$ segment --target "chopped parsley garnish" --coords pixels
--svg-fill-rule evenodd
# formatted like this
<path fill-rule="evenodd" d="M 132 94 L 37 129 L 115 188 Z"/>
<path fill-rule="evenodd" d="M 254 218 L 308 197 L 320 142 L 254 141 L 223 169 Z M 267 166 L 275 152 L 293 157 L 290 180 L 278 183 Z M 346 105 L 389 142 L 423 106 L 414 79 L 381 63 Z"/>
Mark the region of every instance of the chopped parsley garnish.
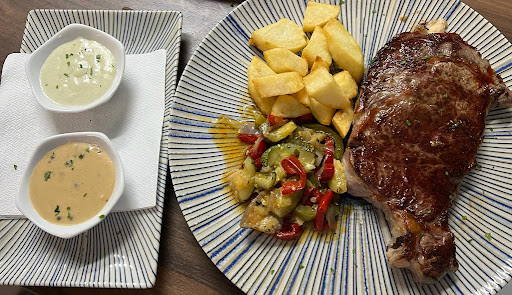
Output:
<path fill-rule="evenodd" d="M 52 172 L 50 171 L 46 171 L 44 174 L 44 178 L 46 182 L 48 179 L 50 179 L 51 175 Z"/>
<path fill-rule="evenodd" d="M 83 68 L 83 65 L 81 64 L 79 64 L 79 68 Z"/>
<path fill-rule="evenodd" d="M 79 159 L 83 159 L 84 158 L 84 154 L 82 153 L 80 153 L 79 157 L 78 155 Z"/>
<path fill-rule="evenodd" d="M 340 6 L 341 5 L 345 4 L 345 1 L 341 0 L 340 2 Z"/>
<path fill-rule="evenodd" d="M 70 62 L 68 60 L 67 65 L 70 66 Z"/>
<path fill-rule="evenodd" d="M 427 210 L 427 214 L 431 214 L 431 210 L 429 210 L 431 209 Z"/>
<path fill-rule="evenodd" d="M 449 125 L 449 129 L 451 129 L 453 131 L 462 124 L 462 121 L 460 120 L 456 123 L 453 122 L 453 120 L 450 120 L 450 123 L 454 124 L 450 126 Z"/>
<path fill-rule="evenodd" d="M 68 210 L 67 218 L 70 219 L 71 219 L 71 216 L 69 211 Z M 69 208 L 69 207 L 68 206 L 68 208 Z"/>
<path fill-rule="evenodd" d="M 305 42 L 306 41 L 308 41 L 308 39 L 306 35 L 304 35 Z"/>
<path fill-rule="evenodd" d="M 375 8 L 372 10 L 372 14 L 375 14 L 377 12 Z"/>
<path fill-rule="evenodd" d="M 69 167 L 73 166 L 73 160 L 70 160 L 65 163 L 66 166 L 71 166 Z"/>
<path fill-rule="evenodd" d="M 410 127 L 412 124 L 410 121 L 411 120 L 406 120 L 406 125 Z"/>
<path fill-rule="evenodd" d="M 68 54 L 65 55 L 66 57 L 67 60 L 69 57 L 69 55 Z"/>
<path fill-rule="evenodd" d="M 99 62 L 100 62 L 101 56 L 102 55 L 98 54 L 96 56 L 96 61 Z"/>
<path fill-rule="evenodd" d="M 333 275 L 335 273 L 335 269 L 331 267 L 330 270 Z"/>
<path fill-rule="evenodd" d="M 90 73 L 91 77 L 93 74 L 93 70 L 94 69 L 90 68 Z"/>
<path fill-rule="evenodd" d="M 448 94 L 446 93 L 441 96 L 444 98 L 448 98 Z"/>
<path fill-rule="evenodd" d="M 489 232 L 485 234 L 485 236 L 489 241 L 492 240 L 492 237 L 490 232 Z"/>
<path fill-rule="evenodd" d="M 431 56 L 430 55 L 426 55 L 421 58 L 424 60 L 426 60 L 431 58 Z"/>
<path fill-rule="evenodd" d="M 468 243 L 470 243 L 474 240 L 472 239 L 467 240 Z"/>
<path fill-rule="evenodd" d="M 445 175 L 448 176 L 449 176 L 449 172 L 447 171 L 445 171 Z"/>
<path fill-rule="evenodd" d="M 406 64 L 406 60 L 402 60 L 401 64 L 404 65 Z"/>
<path fill-rule="evenodd" d="M 271 275 L 273 275 L 275 271 L 273 268 L 270 272 Z"/>
<path fill-rule="evenodd" d="M 67 207 L 67 211 L 70 211 L 71 208 L 69 207 Z"/>
<path fill-rule="evenodd" d="M 355 254 L 356 253 L 356 249 L 352 249 L 352 253 Z"/>
<path fill-rule="evenodd" d="M 55 214 L 56 217 L 60 212 L 59 206 L 58 204 L 54 210 Z"/>
<path fill-rule="evenodd" d="M 86 152 L 90 152 L 90 147 L 88 147 L 84 150 L 86 150 Z"/>
<path fill-rule="evenodd" d="M 489 128 L 489 129 L 492 133 L 494 130 L 493 128 Z"/>
<path fill-rule="evenodd" d="M 14 170 L 17 170 L 17 165 L 15 163 L 13 166 Z"/>
<path fill-rule="evenodd" d="M 104 219 L 105 215 L 104 216 L 103 214 L 99 216 L 100 219 Z"/>
<path fill-rule="evenodd" d="M 85 197 L 87 196 L 87 193 L 86 193 L 82 196 Z"/>
<path fill-rule="evenodd" d="M 56 85 L 56 89 L 60 88 L 58 87 L 60 86 Z"/>
<path fill-rule="evenodd" d="M 452 200 L 454 199 L 454 196 L 453 195 L 449 195 L 449 199 Z"/>
<path fill-rule="evenodd" d="M 299 267 L 299 269 L 303 269 L 304 267 L 304 265 L 300 264 Z"/>
<path fill-rule="evenodd" d="M 463 221 L 464 220 L 467 220 L 467 216 L 462 216 Z"/>
<path fill-rule="evenodd" d="M 482 166 L 481 165 L 477 163 L 475 168 L 478 170 L 481 170 L 482 168 Z"/>
<path fill-rule="evenodd" d="M 64 76 L 69 77 L 69 74 L 65 73 L 64 72 Z"/>

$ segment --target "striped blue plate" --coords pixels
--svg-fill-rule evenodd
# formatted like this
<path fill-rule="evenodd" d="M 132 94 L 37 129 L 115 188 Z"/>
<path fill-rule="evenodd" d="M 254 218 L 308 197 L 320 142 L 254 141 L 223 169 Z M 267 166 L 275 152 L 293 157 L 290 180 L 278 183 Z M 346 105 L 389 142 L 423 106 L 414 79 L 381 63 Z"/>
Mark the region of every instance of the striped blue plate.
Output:
<path fill-rule="evenodd" d="M 238 120 L 250 119 L 250 110 L 245 107 L 253 102 L 248 98 L 246 69 L 253 55 L 263 55 L 247 43 L 252 31 L 285 17 L 301 25 L 307 1 L 287 0 L 249 0 L 240 5 L 214 28 L 204 40 L 189 62 L 179 83 L 171 114 L 169 159 L 173 185 L 183 213 L 198 242 L 217 267 L 235 284 L 247 293 L 333 294 L 494 294 L 508 282 L 512 268 L 512 202 L 510 169 L 512 165 L 512 114 L 510 109 L 495 109 L 489 115 L 484 140 L 477 157 L 483 169 L 470 172 L 462 183 L 460 197 L 453 207 L 450 224 L 457 240 L 457 257 L 460 269 L 432 286 L 416 286 L 408 272 L 389 268 L 385 257 L 386 243 L 390 238 L 390 231 L 381 213 L 370 205 L 361 203 L 358 199 L 344 198 L 341 208 L 343 213 L 336 234 L 320 234 L 307 230 L 298 241 L 284 242 L 267 235 L 238 227 L 245 206 L 236 204 L 224 179 L 227 172 L 239 166 L 243 158 L 242 149 L 237 142 L 234 131 L 228 128 L 219 128 L 212 123 L 222 114 Z M 475 46 L 502 76 L 508 86 L 512 88 L 512 46 L 497 29 L 476 12 L 459 1 L 451 0 L 418 1 L 408 0 L 330 0 L 331 4 L 341 5 L 341 20 L 363 49 L 366 65 L 381 46 L 395 34 L 409 30 L 419 21 L 445 17 L 449 24 L 449 31 L 459 33 L 466 41 Z M 487 232 L 492 232 L 492 241 L 484 237 Z"/>
<path fill-rule="evenodd" d="M 155 208 L 139 211 L 110 214 L 106 220 L 87 232 L 71 239 L 65 240 L 47 234 L 27 220 L 0 220 L 0 284 L 13 285 L 83 287 L 116 288 L 149 288 L 155 285 L 165 189 L 168 164 L 168 138 L 171 101 L 175 91 L 181 34 L 182 16 L 180 12 L 170 11 L 154 11 L 150 12 L 132 11 L 40 10 L 29 12 L 22 41 L 21 52 L 30 53 L 61 29 L 71 23 L 79 23 L 91 26 L 111 34 L 124 44 L 127 54 L 137 54 L 151 52 L 163 48 L 167 50 L 165 97 L 165 113 L 160 154 L 157 196 L 157 204 Z"/>

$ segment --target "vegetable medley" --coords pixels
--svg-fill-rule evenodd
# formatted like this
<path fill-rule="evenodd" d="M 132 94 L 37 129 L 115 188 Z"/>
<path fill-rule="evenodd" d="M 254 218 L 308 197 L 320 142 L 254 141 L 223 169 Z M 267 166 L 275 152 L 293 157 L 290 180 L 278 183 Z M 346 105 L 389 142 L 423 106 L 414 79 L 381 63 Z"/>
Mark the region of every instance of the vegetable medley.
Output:
<path fill-rule="evenodd" d="M 300 236 L 305 222 L 312 221 L 316 231 L 331 230 L 336 229 L 336 217 L 339 213 L 339 194 L 346 192 L 346 183 L 341 161 L 344 147 L 342 139 L 337 133 L 328 127 L 318 124 L 300 124 L 306 121 L 312 121 L 310 116 L 301 117 L 291 120 L 269 115 L 268 119 L 260 115 L 254 123 L 244 123 L 239 129 L 238 140 L 251 145 L 246 152 L 246 157 L 241 169 L 236 170 L 228 179 L 237 202 L 250 201 L 241 222 L 241 227 L 250 228 L 273 235 L 279 239 L 292 240 Z"/>
<path fill-rule="evenodd" d="M 354 116 L 353 99 L 358 93 L 358 85 L 364 73 L 362 51 L 356 41 L 337 19 L 340 11 L 339 5 L 332 5 L 308 1 L 302 28 L 291 20 L 284 18 L 252 32 L 249 44 L 262 51 L 265 61 L 254 56 L 247 68 L 248 93 L 263 115 L 259 116 L 254 123 L 244 123 L 239 129 L 239 140 L 250 145 L 241 169 L 236 170 L 229 178 L 230 186 L 238 202 L 250 202 L 241 221 L 241 226 L 272 234 L 281 239 L 290 240 L 299 237 L 306 222 L 312 222 L 316 231 L 332 230 L 336 229 L 336 217 L 339 213 L 339 195 L 347 191 L 341 160 L 344 148 L 342 138 L 347 136 Z M 327 126 L 333 126 L 337 133 Z M 319 123 L 312 125 L 313 120 Z"/>

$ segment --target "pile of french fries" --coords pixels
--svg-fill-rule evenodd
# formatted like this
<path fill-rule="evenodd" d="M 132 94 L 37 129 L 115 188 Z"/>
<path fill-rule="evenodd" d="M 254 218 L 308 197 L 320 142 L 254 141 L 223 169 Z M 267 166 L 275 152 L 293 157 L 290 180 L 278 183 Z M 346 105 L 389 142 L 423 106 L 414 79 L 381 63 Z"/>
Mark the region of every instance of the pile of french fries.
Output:
<path fill-rule="evenodd" d="M 257 30 L 252 33 L 249 43 L 263 52 L 266 63 L 258 57 L 254 57 L 248 67 L 248 90 L 251 97 L 264 115 L 270 115 L 286 118 L 297 118 L 311 113 L 318 122 L 324 125 L 332 125 L 342 137 L 346 136 L 350 128 L 354 113 L 352 99 L 358 95 L 358 84 L 361 80 L 364 72 L 362 51 L 358 44 L 338 20 L 340 6 L 317 3 L 309 0 L 305 13 L 302 30 L 295 22 L 285 18 Z M 311 39 L 304 33 L 312 32 Z M 333 69 L 341 68 L 340 73 Z M 337 67 L 332 67 L 333 61 Z"/>

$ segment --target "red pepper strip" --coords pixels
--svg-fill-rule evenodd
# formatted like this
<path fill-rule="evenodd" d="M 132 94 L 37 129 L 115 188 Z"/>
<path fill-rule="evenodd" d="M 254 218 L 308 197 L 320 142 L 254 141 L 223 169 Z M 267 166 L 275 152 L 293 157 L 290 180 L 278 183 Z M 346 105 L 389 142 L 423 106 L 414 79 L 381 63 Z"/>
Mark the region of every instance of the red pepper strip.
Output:
<path fill-rule="evenodd" d="M 256 147 L 255 151 L 254 146 L 250 147 L 247 151 L 247 155 L 251 157 L 254 161 L 256 168 L 257 172 L 258 171 L 260 170 L 262 166 L 261 161 L 261 157 L 267 148 L 267 144 L 264 140 L 260 140 L 260 141 Z"/>
<path fill-rule="evenodd" d="M 281 125 L 285 124 L 288 120 L 282 117 L 271 115 L 273 114 L 269 114 L 267 118 L 271 126 L 277 125 Z"/>
<path fill-rule="evenodd" d="M 309 206 L 313 205 L 313 204 L 310 199 L 311 195 L 313 195 L 313 194 L 316 189 L 317 192 L 317 189 L 313 187 L 308 187 L 304 192 L 302 197 L 300 201 L 300 203 L 304 205 Z"/>
<path fill-rule="evenodd" d="M 327 189 L 320 201 L 317 209 L 317 213 L 315 219 L 315 224 L 314 226 L 316 231 L 322 231 L 324 223 L 325 215 L 325 214 L 334 194 L 331 190 Z"/>
<path fill-rule="evenodd" d="M 255 134 L 247 134 L 239 133 L 238 135 L 238 139 L 242 142 L 250 144 L 254 144 L 258 138 L 259 135 Z"/>
<path fill-rule="evenodd" d="M 306 123 L 313 121 L 313 117 L 311 113 L 309 113 L 302 116 L 290 119 L 293 121 L 297 124 L 301 124 Z"/>
<path fill-rule="evenodd" d="M 321 169 L 317 171 L 318 175 L 316 176 L 318 177 L 320 181 L 327 181 L 331 180 L 334 174 L 334 142 L 332 138 L 328 136 L 325 140 L 324 149 L 324 158 L 323 163 Z"/>
<path fill-rule="evenodd" d="M 306 182 L 306 173 L 302 167 L 301 162 L 294 156 L 290 156 L 283 159 L 281 163 L 282 167 L 288 174 L 293 175 L 300 175 L 300 181 L 287 181 L 282 184 L 282 194 L 290 194 L 305 188 Z"/>
<path fill-rule="evenodd" d="M 295 238 L 299 237 L 302 232 L 302 227 L 295 223 L 284 223 L 280 231 L 276 232 L 274 235 L 276 238 L 289 241 L 292 240 L 297 239 Z"/>
<path fill-rule="evenodd" d="M 254 162 L 256 169 L 256 171 L 260 171 L 262 167 L 261 158 L 259 157 L 255 159 L 254 158 Z"/>
<path fill-rule="evenodd" d="M 316 199 L 314 203 L 319 203 L 323 196 L 319 190 L 317 188 L 313 193 L 313 197 L 315 197 L 315 199 Z"/>
<path fill-rule="evenodd" d="M 257 147 L 256 146 L 256 151 L 253 146 L 249 148 L 247 154 L 252 158 L 255 160 L 258 158 L 260 158 L 267 148 L 267 144 L 265 141 L 261 141 Z"/>

